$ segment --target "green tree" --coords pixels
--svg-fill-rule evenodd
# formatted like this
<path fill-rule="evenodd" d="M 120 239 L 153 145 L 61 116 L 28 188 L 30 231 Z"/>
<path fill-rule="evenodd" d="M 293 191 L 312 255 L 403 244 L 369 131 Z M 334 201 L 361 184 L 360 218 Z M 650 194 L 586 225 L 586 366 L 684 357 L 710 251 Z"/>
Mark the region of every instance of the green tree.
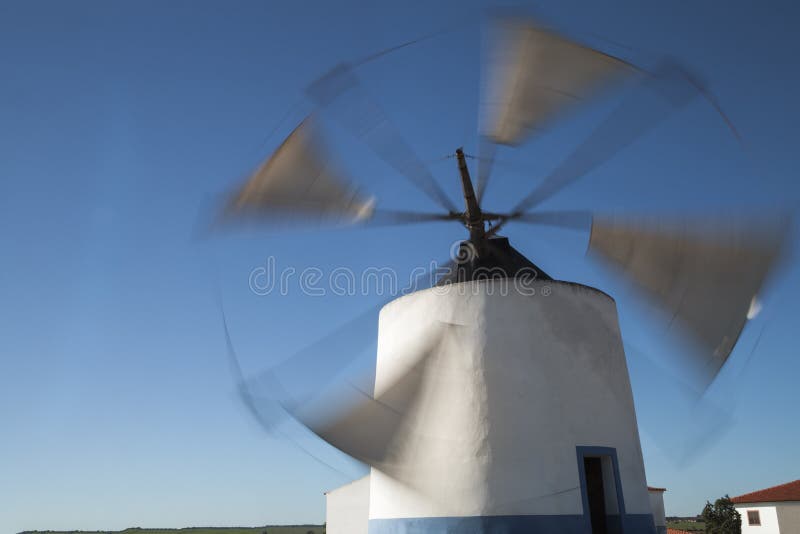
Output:
<path fill-rule="evenodd" d="M 714 505 L 707 501 L 701 515 L 705 523 L 705 532 L 708 534 L 741 534 L 741 516 L 734 506 L 728 495 L 723 496 L 725 497 L 716 500 Z"/>

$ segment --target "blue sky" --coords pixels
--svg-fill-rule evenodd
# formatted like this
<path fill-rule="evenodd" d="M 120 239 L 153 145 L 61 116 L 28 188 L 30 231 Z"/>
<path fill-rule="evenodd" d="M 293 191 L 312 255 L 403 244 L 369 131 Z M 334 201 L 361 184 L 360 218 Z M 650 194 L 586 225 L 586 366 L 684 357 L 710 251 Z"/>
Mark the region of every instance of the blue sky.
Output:
<path fill-rule="evenodd" d="M 245 231 L 208 239 L 197 236 L 197 226 L 220 195 L 274 148 L 311 107 L 300 98 L 304 86 L 338 61 L 356 58 L 446 26 L 458 29 L 365 66 L 360 77 L 456 201 L 458 189 L 455 165 L 440 159 L 460 145 L 475 153 L 481 17 L 488 4 L 480 2 L 7 2 L 0 3 L 0 238 L 4 257 L 0 277 L 0 531 L 318 522 L 324 519 L 324 491 L 360 474 L 358 467 L 307 438 L 342 474 L 311 459 L 291 443 L 265 435 L 240 407 L 234 392 L 215 295 L 221 285 L 235 343 L 248 370 L 276 362 L 381 300 L 376 296 L 256 295 L 248 289 L 248 274 L 273 256 L 279 267 L 391 267 L 401 273 L 444 257 L 463 229 L 448 225 L 354 231 L 293 232 Z M 549 208 L 585 208 L 636 213 L 759 212 L 795 207 L 800 196 L 796 174 L 800 81 L 796 66 L 798 7 L 791 2 L 569 2 L 537 3 L 544 20 L 608 51 L 645 62 L 666 52 L 700 73 L 745 138 L 742 150 L 712 110 L 699 101 L 545 205 Z M 553 276 L 596 286 L 616 296 L 626 342 L 649 483 L 667 487 L 667 514 L 693 514 L 722 493 L 736 494 L 799 478 L 796 459 L 800 430 L 794 418 L 800 395 L 796 382 L 800 367 L 793 335 L 800 278 L 789 260 L 764 295 L 765 311 L 747 327 L 729 365 L 707 397 L 720 408 L 718 436 L 687 460 L 677 453 L 707 414 L 689 406 L 680 388 L 659 371 L 658 361 L 678 346 L 665 337 L 652 311 L 612 276 L 584 258 L 586 235 L 509 225 L 511 242 Z M 518 151 L 503 150 L 486 199 L 489 209 L 505 209 L 557 163 L 606 110 L 601 102 L 576 114 Z M 385 207 L 427 209 L 435 207 L 355 141 L 342 137 L 336 144 L 339 160 Z"/>

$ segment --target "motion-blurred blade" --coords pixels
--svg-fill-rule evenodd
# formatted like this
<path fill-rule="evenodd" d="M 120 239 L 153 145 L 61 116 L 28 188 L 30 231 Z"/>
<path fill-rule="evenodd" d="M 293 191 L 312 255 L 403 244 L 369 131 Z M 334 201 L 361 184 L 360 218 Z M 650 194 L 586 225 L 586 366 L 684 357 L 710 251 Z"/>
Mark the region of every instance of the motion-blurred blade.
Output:
<path fill-rule="evenodd" d="M 702 87 L 682 69 L 674 64 L 664 63 L 654 73 L 643 73 L 640 85 L 627 96 L 601 124 L 535 188 L 516 205 L 512 211 L 517 214 L 528 211 L 551 197 L 568 185 L 576 181 L 606 162 L 634 141 L 690 102 L 694 97 L 708 92 L 701 92 Z"/>
<path fill-rule="evenodd" d="M 594 217 L 588 251 L 610 263 L 647 294 L 671 316 L 670 326 L 676 323 L 684 328 L 698 345 L 698 351 L 687 362 L 703 389 L 711 383 L 731 353 L 748 318 L 749 310 L 771 269 L 779 258 L 785 240 L 786 226 L 783 222 L 758 223 L 743 221 L 684 221 L 680 223 L 667 223 L 655 220 L 626 220 Z"/>
<path fill-rule="evenodd" d="M 369 465 L 390 470 L 398 463 L 390 460 L 397 432 L 403 427 L 403 421 L 415 405 L 420 388 L 426 378 L 426 371 L 431 357 L 441 342 L 445 329 L 435 327 L 426 339 L 419 342 L 415 348 L 415 352 L 409 360 L 415 362 L 408 370 L 400 375 L 378 395 L 374 396 L 358 388 L 336 389 L 321 394 L 311 402 L 291 412 L 295 418 L 328 443 L 352 457 Z"/>
<path fill-rule="evenodd" d="M 486 55 L 481 115 L 482 133 L 496 143 L 514 145 L 520 143 L 533 131 L 540 128 L 561 110 L 587 99 L 615 78 L 634 72 L 634 68 L 621 60 L 574 42 L 540 27 L 529 20 L 514 18 L 501 18 L 489 27 L 490 45 Z"/>
<path fill-rule="evenodd" d="M 432 286 L 442 270 L 450 270 L 450 262 L 441 267 L 435 266 L 433 270 L 417 273 L 409 279 L 408 284 L 391 297 L 385 299 L 321 338 L 314 341 L 279 363 L 265 370 L 243 378 L 240 371 L 235 373 L 239 392 L 246 407 L 265 431 L 272 432 L 283 423 L 286 416 L 306 405 L 322 391 L 330 388 L 337 380 L 341 381 L 343 372 L 361 355 L 374 340 L 377 332 L 379 311 L 388 302 L 403 295 Z"/>
<path fill-rule="evenodd" d="M 252 394 L 244 385 L 244 376 L 231 336 L 226 314 L 220 293 L 218 303 L 224 332 L 230 369 L 238 384 L 240 384 L 239 391 L 240 399 L 251 415 L 264 429 L 274 432 L 283 438 L 291 442 L 311 458 L 336 472 L 347 476 L 346 474 L 305 447 L 288 433 L 281 431 L 275 427 L 274 422 L 285 418 L 288 414 L 279 404 L 273 404 L 266 407 L 258 404 Z"/>
<path fill-rule="evenodd" d="M 226 219 L 251 217 L 268 220 L 278 220 L 328 221 L 336 223 L 353 223 L 367 220 L 373 212 L 374 199 L 363 197 L 329 161 L 313 119 L 309 116 L 296 128 L 270 158 L 266 160 L 232 196 L 227 205 L 223 215 Z"/>
<path fill-rule="evenodd" d="M 363 141 L 383 160 L 439 205 L 449 212 L 457 211 L 456 207 L 440 187 L 430 172 L 402 137 L 381 108 L 364 90 L 351 66 L 342 63 L 307 87 L 307 94 L 320 107 L 331 112 L 342 125 Z"/>

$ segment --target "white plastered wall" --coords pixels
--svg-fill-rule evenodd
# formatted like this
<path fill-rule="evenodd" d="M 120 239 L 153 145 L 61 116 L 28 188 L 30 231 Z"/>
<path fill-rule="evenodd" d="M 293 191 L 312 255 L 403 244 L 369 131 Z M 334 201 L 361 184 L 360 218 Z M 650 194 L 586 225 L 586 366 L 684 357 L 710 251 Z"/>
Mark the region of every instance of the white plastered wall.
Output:
<path fill-rule="evenodd" d="M 431 363 L 429 375 L 420 392 L 421 401 L 408 419 L 398 457 L 411 466 L 406 483 L 389 477 L 376 469 L 371 470 L 370 518 L 583 514 L 576 445 L 616 448 L 626 514 L 651 514 L 631 390 L 614 301 L 602 292 L 581 285 L 549 281 L 536 282 L 534 295 L 520 293 L 513 288 L 504 295 L 499 281 L 482 281 L 425 290 L 395 300 L 383 308 L 380 315 L 375 391 L 379 394 L 413 363 L 403 356 L 412 353 L 406 345 L 422 338 L 437 324 L 454 325 Z"/>
<path fill-rule="evenodd" d="M 776 503 L 776 509 L 781 533 L 800 533 L 800 502 L 784 502 L 780 503 Z"/>
<path fill-rule="evenodd" d="M 666 532 L 666 520 L 664 503 L 662 490 L 653 490 L 648 492 L 655 525 L 658 533 L 662 534 Z"/>
<path fill-rule="evenodd" d="M 368 528 L 369 488 L 370 490 L 369 475 L 326 493 L 326 530 L 328 534 L 368 534 Z"/>
<path fill-rule="evenodd" d="M 770 503 L 758 503 L 753 505 L 741 504 L 736 504 L 735 507 L 741 516 L 742 528 L 742 534 L 779 534 L 781 531 L 779 527 L 777 511 L 775 505 Z M 748 524 L 748 520 L 747 511 L 758 510 L 761 522 L 759 526 L 752 526 Z M 790 533 L 793 531 L 785 531 Z"/>

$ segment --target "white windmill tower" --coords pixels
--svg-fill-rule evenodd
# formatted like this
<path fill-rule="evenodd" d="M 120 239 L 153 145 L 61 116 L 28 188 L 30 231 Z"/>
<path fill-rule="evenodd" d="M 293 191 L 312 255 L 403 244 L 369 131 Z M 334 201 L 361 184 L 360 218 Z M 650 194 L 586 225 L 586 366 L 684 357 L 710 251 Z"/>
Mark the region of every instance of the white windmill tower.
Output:
<path fill-rule="evenodd" d="M 643 85 L 659 92 L 668 107 L 679 107 L 704 91 L 682 69 L 672 66 L 650 73 L 524 21 L 504 20 L 498 24 L 500 52 L 491 56 L 483 132 L 486 143 L 474 189 L 463 150 L 456 151 L 465 209 L 457 210 L 374 105 L 361 96 L 342 119 L 394 167 L 447 210 L 440 214 L 383 212 L 326 164 L 313 120 L 302 123 L 232 198 L 226 210 L 228 216 L 284 217 L 288 214 L 356 223 L 456 220 L 470 231 L 449 271 L 435 286 L 396 298 L 381 309 L 374 394 L 330 408 L 330 398 L 297 402 L 273 371 L 268 395 L 327 442 L 371 466 L 368 496 L 368 533 L 653 533 L 657 529 L 650 505 L 632 395 L 614 299 L 601 291 L 576 283 L 553 280 L 496 234 L 507 222 L 516 221 L 590 230 L 589 250 L 611 262 L 663 307 L 699 347 L 692 360 L 693 373 L 707 385 L 726 361 L 746 321 L 750 305 L 779 254 L 783 234 L 777 227 L 727 223 L 703 228 L 657 221 L 611 219 L 585 213 L 534 211 L 540 203 L 605 160 L 660 119 L 663 109 L 651 109 L 623 127 L 617 119 L 630 115 L 624 103 L 557 170 L 507 213 L 487 212 L 481 205 L 495 144 L 517 144 L 558 111 L 622 77 L 640 77 Z M 344 95 L 360 90 L 352 69 L 343 64 L 310 87 L 309 94 L 320 106 L 332 106 Z M 257 416 L 259 410 L 245 381 L 242 392 Z"/>

